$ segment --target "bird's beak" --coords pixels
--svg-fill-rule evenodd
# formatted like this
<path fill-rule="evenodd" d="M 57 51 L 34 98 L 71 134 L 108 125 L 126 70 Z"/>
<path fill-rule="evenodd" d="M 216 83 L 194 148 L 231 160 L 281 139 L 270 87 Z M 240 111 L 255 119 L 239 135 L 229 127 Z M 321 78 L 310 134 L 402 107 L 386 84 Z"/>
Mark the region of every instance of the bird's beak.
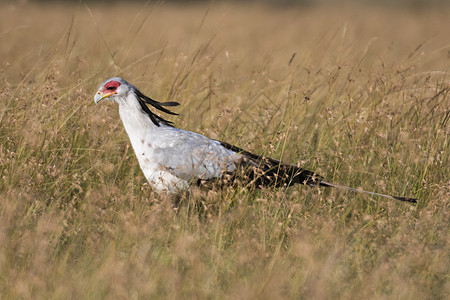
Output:
<path fill-rule="evenodd" d="M 97 92 L 94 97 L 94 100 L 95 104 L 99 104 L 97 103 L 99 102 L 103 99 L 111 96 L 117 93 L 115 92 L 110 93 L 106 94 L 101 93 L 103 92 L 98 91 Z"/>

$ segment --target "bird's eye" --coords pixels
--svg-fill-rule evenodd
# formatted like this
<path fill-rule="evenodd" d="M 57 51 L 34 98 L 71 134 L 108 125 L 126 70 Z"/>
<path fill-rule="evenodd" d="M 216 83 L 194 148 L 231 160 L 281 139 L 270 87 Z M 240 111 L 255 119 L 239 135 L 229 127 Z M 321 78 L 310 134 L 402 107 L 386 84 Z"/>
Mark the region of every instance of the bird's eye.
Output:
<path fill-rule="evenodd" d="M 105 89 L 110 90 L 114 90 L 117 88 L 114 86 L 109 86 Z"/>

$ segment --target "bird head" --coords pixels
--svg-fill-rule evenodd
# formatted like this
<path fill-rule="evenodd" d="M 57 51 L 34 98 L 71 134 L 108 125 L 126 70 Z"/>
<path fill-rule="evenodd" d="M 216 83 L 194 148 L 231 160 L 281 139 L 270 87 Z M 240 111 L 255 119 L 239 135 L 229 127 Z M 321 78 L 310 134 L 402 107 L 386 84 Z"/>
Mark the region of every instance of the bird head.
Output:
<path fill-rule="evenodd" d="M 150 111 L 146 104 L 148 104 L 165 113 L 173 115 L 177 115 L 177 114 L 163 107 L 169 107 L 178 106 L 179 102 L 159 102 L 148 97 L 141 93 L 136 87 L 119 77 L 113 77 L 103 82 L 99 87 L 94 97 L 94 101 L 97 105 L 102 100 L 107 98 L 113 100 L 122 105 L 128 105 L 133 101 L 137 101 L 143 112 L 147 114 L 156 126 L 160 126 L 160 123 L 171 126 L 172 122 L 166 120 Z"/>
<path fill-rule="evenodd" d="M 128 93 L 132 90 L 137 89 L 125 80 L 119 77 L 113 77 L 103 82 L 99 87 L 94 97 L 94 102 L 97 104 L 102 100 L 107 98 L 111 100 L 118 102 L 118 99 L 127 97 Z"/>

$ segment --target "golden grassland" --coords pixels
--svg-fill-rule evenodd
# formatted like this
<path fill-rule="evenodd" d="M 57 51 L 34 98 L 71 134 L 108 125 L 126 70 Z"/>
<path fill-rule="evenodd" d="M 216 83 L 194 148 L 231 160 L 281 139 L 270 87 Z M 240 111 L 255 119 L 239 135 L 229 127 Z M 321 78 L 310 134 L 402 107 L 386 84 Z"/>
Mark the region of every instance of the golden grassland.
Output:
<path fill-rule="evenodd" d="M 367 7 L 279 7 L 230 4 L 175 6 L 167 4 L 111 4 L 104 3 L 87 5 L 0 5 L 0 292 L 2 299 L 201 298 L 307 298 L 436 299 L 449 297 L 449 204 L 450 188 L 449 109 L 450 23 L 448 8 L 421 11 Z M 220 139 L 251 151 L 316 170 L 330 181 L 385 193 L 420 198 L 418 206 L 335 190 L 302 187 L 274 190 L 249 191 L 244 188 L 191 192 L 176 210 L 170 201 L 153 193 L 140 170 L 114 104 L 93 105 L 93 94 L 103 79 L 121 75 L 154 99 L 180 101 L 179 116 L 171 119 L 177 126 Z"/>

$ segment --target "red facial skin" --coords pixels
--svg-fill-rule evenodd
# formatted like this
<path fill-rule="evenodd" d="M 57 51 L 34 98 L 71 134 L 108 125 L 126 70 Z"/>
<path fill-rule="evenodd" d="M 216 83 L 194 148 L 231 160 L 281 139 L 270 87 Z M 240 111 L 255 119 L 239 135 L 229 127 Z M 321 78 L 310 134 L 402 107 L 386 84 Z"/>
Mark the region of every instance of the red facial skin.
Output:
<path fill-rule="evenodd" d="M 116 90 L 121 84 L 119 82 L 115 81 L 108 81 L 104 86 L 101 92 L 104 94 L 114 93 Z"/>

